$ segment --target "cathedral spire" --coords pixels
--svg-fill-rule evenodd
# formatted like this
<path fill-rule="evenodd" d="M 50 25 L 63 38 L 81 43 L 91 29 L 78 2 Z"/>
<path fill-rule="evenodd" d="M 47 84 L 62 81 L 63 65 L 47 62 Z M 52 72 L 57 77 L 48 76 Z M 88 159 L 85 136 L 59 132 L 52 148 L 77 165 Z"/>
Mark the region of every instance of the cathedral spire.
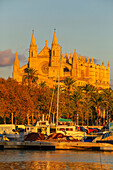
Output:
<path fill-rule="evenodd" d="M 20 66 L 18 56 L 16 51 L 15 61 L 14 59 L 13 74 L 12 72 L 13 79 L 17 79 L 15 80 L 20 81 L 20 79 L 18 79 L 18 77 L 20 70 Z"/>
<path fill-rule="evenodd" d="M 29 50 L 29 55 L 30 59 L 32 57 L 37 57 L 37 46 L 35 40 L 34 34 L 34 30 L 32 30 L 32 36 Z"/>
<path fill-rule="evenodd" d="M 54 33 L 53 38 L 52 45 L 58 45 L 58 43 L 56 35 L 56 29 L 54 29 Z"/>
<path fill-rule="evenodd" d="M 51 61 L 55 61 L 50 63 L 52 64 L 50 65 L 54 66 L 58 66 L 59 64 L 59 46 L 56 35 L 56 31 L 54 28 L 53 42 L 52 40 L 51 49 Z"/>
<path fill-rule="evenodd" d="M 78 55 L 77 57 L 76 49 L 74 49 L 73 60 L 74 62 L 74 60 L 78 60 Z"/>
<path fill-rule="evenodd" d="M 45 45 L 47 48 L 47 40 L 45 40 Z"/>
<path fill-rule="evenodd" d="M 104 60 L 102 63 L 102 66 L 104 66 Z"/>
<path fill-rule="evenodd" d="M 78 75 L 78 56 L 76 52 L 76 49 L 74 49 L 73 57 L 72 62 L 72 75 L 73 77 L 77 77 Z"/>
<path fill-rule="evenodd" d="M 94 61 L 92 56 L 91 59 L 91 63 L 94 64 Z"/>
<path fill-rule="evenodd" d="M 110 67 L 110 62 L 108 60 L 108 67 Z"/>
<path fill-rule="evenodd" d="M 36 45 L 34 34 L 34 30 L 32 30 L 32 36 L 31 41 L 31 45 Z"/>
<path fill-rule="evenodd" d="M 16 54 L 14 64 L 14 69 L 17 68 L 19 69 L 20 67 L 18 56 L 16 51 Z"/>

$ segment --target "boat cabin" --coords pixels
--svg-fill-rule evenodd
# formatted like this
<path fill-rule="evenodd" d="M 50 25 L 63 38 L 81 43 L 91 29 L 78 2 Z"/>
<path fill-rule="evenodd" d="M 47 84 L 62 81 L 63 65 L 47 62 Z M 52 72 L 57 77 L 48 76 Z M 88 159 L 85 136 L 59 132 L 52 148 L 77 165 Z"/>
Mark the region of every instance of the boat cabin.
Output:
<path fill-rule="evenodd" d="M 35 126 L 33 125 L 26 125 L 25 127 L 25 131 L 27 134 L 30 133 L 34 132 L 37 133 L 42 133 L 46 135 L 50 135 L 50 126 L 48 121 L 37 121 L 36 125 Z"/>
<path fill-rule="evenodd" d="M 8 134 L 14 133 L 12 132 L 14 131 L 11 131 L 15 129 L 15 125 L 13 124 L 0 124 L 0 134 L 3 134 L 4 132 Z"/>
<path fill-rule="evenodd" d="M 48 121 L 37 121 L 36 126 L 36 132 L 38 133 L 42 133 L 46 135 L 50 135 L 50 125 Z"/>
<path fill-rule="evenodd" d="M 60 125 L 56 127 L 56 133 L 62 133 L 62 134 L 70 136 L 74 134 L 72 133 L 75 133 L 76 129 L 75 126 L 70 126 Z"/>

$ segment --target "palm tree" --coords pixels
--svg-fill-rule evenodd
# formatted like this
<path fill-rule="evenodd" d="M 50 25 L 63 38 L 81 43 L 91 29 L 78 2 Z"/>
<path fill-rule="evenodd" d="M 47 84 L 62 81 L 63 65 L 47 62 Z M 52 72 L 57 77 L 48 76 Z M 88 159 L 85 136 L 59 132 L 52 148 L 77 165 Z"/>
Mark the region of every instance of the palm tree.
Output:
<path fill-rule="evenodd" d="M 32 89 L 30 89 L 31 85 L 32 85 L 37 82 L 38 78 L 37 74 L 36 76 L 37 72 L 37 71 L 32 68 L 25 68 L 24 71 L 25 74 L 24 74 L 22 79 L 23 83 L 27 83 L 28 84 L 29 94 L 31 97 L 31 92 L 33 91 L 29 91 Z M 29 120 L 30 114 L 30 110 L 27 114 L 27 118 L 28 124 L 30 123 Z M 32 98 L 29 99 L 31 100 L 30 103 L 33 103 Z M 33 112 L 32 113 L 32 119 L 33 117 Z M 33 108 L 31 109 L 33 110 Z"/>
<path fill-rule="evenodd" d="M 82 92 L 82 88 L 81 87 L 77 87 L 77 88 L 74 92 L 71 97 L 71 99 L 74 103 L 74 109 L 76 113 L 76 123 L 78 126 L 79 117 L 79 113 L 83 112 L 81 110 L 81 105 L 83 105 L 84 101 L 84 94 Z"/>
<path fill-rule="evenodd" d="M 42 88 L 46 87 L 46 82 L 45 81 L 41 81 L 39 84 L 41 88 L 42 86 Z"/>
<path fill-rule="evenodd" d="M 74 79 L 70 77 L 66 77 L 63 81 L 65 88 L 68 92 L 69 92 L 72 86 L 74 85 L 75 81 Z"/>
<path fill-rule="evenodd" d="M 86 118 L 87 126 L 89 125 L 89 108 L 91 100 L 90 102 L 91 93 L 94 91 L 95 91 L 95 87 L 94 86 L 90 84 L 86 84 L 86 86 L 83 86 L 83 93 L 84 93 L 86 97 L 85 96 L 86 104 L 86 116 L 85 114 Z"/>
<path fill-rule="evenodd" d="M 100 91 L 99 89 L 95 89 L 95 91 L 93 91 L 93 93 L 91 95 L 92 106 L 95 108 L 97 116 L 97 125 L 99 125 L 99 121 L 100 115 L 99 110 L 100 112 L 100 106 L 102 109 L 103 105 L 103 99 L 104 101 L 103 95 L 103 91 L 102 90 Z"/>
<path fill-rule="evenodd" d="M 64 88 L 66 93 L 67 105 L 67 114 L 68 112 L 67 116 L 69 119 L 70 115 L 69 110 L 70 112 L 69 105 L 70 93 L 70 89 L 74 86 L 75 80 L 74 79 L 70 77 L 66 77 L 63 82 L 64 84 Z"/>
<path fill-rule="evenodd" d="M 38 78 L 37 74 L 36 76 L 37 72 L 37 71 L 32 68 L 25 68 L 24 71 L 25 74 L 23 76 L 22 81 L 26 83 L 26 81 L 29 87 L 32 85 L 32 84 L 37 82 Z"/>
<path fill-rule="evenodd" d="M 104 105 L 106 109 L 107 114 L 106 117 L 106 118 L 108 125 L 111 118 L 111 115 L 109 114 L 112 114 L 113 108 L 113 90 L 110 88 L 106 89 L 103 90 L 104 101 Z"/>

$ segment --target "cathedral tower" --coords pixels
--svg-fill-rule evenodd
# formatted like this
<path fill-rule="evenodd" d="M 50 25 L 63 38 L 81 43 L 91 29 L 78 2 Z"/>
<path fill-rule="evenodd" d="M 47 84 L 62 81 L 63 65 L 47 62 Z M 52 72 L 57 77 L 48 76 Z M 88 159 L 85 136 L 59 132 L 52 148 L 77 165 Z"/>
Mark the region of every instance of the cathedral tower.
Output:
<path fill-rule="evenodd" d="M 30 69 L 31 68 L 35 67 L 36 70 L 35 62 L 36 64 L 37 58 L 37 46 L 35 40 L 34 34 L 34 30 L 32 31 L 32 35 L 31 42 L 29 48 L 29 60 L 28 58 L 29 65 Z"/>
<path fill-rule="evenodd" d="M 59 46 L 56 35 L 56 31 L 54 30 L 53 40 L 51 46 L 51 55 L 50 59 L 51 57 L 50 61 L 49 74 L 49 78 L 53 78 L 54 79 L 58 78 L 59 63 L 60 56 L 59 55 Z"/>
<path fill-rule="evenodd" d="M 32 36 L 30 45 L 29 50 L 29 57 L 37 57 L 37 45 L 36 44 L 34 35 L 34 31 L 32 31 Z"/>
<path fill-rule="evenodd" d="M 54 29 L 54 33 L 53 40 L 51 46 L 51 66 L 58 66 L 59 64 L 59 46 L 56 35 L 56 31 Z"/>

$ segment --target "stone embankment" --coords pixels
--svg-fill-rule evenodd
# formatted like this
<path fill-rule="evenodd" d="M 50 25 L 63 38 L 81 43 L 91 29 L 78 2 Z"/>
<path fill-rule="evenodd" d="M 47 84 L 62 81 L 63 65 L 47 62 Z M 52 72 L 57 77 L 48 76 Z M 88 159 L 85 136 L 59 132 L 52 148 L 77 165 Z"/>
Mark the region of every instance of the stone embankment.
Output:
<path fill-rule="evenodd" d="M 13 141 L 15 142 L 11 141 L 7 141 L 9 142 L 1 141 L 3 142 L 0 142 L 1 149 L 27 149 L 44 150 L 85 150 L 102 151 L 113 151 L 113 145 L 108 143 L 100 143 L 84 142 L 67 142 L 51 141 L 25 141 L 21 142 Z"/>

